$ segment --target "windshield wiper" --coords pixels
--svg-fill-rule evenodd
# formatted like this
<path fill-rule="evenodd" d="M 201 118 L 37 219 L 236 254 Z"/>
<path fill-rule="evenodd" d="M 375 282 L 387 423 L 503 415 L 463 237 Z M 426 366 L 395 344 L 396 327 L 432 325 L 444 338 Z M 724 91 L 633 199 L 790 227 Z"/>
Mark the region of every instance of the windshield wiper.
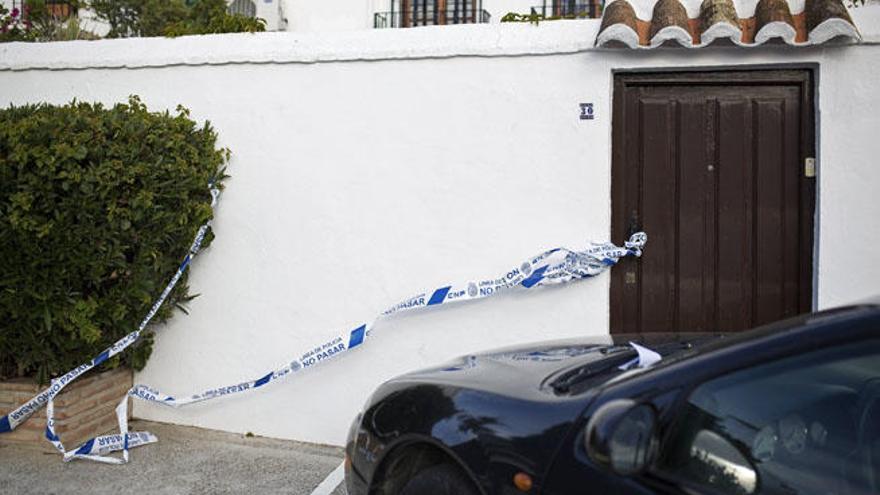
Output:
<path fill-rule="evenodd" d="M 610 349 L 604 352 L 612 355 L 586 364 L 565 372 L 560 375 L 549 384 L 550 388 L 557 394 L 566 394 L 570 393 L 572 388 L 582 382 L 598 374 L 623 365 L 638 357 L 638 353 L 629 346 Z"/>

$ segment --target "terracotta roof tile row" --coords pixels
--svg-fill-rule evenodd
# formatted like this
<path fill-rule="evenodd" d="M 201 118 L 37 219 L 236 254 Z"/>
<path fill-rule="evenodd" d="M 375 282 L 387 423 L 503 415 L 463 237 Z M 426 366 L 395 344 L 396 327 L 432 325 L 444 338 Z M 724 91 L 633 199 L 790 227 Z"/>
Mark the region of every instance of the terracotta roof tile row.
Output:
<path fill-rule="evenodd" d="M 596 46 L 611 46 L 621 43 L 631 48 L 653 48 L 673 40 L 686 47 L 696 48 L 706 46 L 718 40 L 727 40 L 739 46 L 755 46 L 779 39 L 790 45 L 811 45 L 820 44 L 837 37 L 845 37 L 858 42 L 862 38 L 841 0 L 704 0 L 609 0 L 605 7 L 599 33 L 596 40 Z"/>

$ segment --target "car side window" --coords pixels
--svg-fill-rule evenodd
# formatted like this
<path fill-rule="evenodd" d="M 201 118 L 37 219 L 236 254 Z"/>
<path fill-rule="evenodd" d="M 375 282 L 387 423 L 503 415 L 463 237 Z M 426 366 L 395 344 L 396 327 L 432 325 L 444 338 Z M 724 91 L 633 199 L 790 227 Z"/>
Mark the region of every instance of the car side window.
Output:
<path fill-rule="evenodd" d="M 806 494 L 831 495 L 880 493 L 880 339 L 821 350 L 743 370 L 703 383 L 691 393 L 663 443 L 656 467 L 659 471 L 680 482 L 722 494 Z"/>

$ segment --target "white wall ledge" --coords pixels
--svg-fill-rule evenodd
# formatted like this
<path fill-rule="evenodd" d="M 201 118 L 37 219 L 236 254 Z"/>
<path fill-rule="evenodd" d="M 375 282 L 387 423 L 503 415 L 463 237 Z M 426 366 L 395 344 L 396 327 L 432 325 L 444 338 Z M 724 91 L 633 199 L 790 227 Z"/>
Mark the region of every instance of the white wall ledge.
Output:
<path fill-rule="evenodd" d="M 9 43 L 0 45 L 0 70 L 115 68 L 142 68 L 187 65 L 219 65 L 245 63 L 307 63 L 453 57 L 458 56 L 501 56 L 574 52 L 591 49 L 599 26 L 598 20 L 545 22 L 538 26 L 515 23 L 427 27 L 411 29 L 393 29 L 322 33 L 273 32 L 193 36 L 174 38 L 144 38 L 46 43 Z"/>
<path fill-rule="evenodd" d="M 447 26 L 324 33 L 275 32 L 271 33 L 192 36 L 177 38 L 144 38 L 44 43 L 0 43 L 0 71 L 97 69 L 240 64 L 293 63 L 309 63 L 479 56 L 487 57 L 574 53 L 599 49 L 593 45 L 600 25 L 600 20 L 567 20 L 547 22 L 537 25 L 516 23 Z M 866 44 L 880 43 L 880 7 L 862 7 L 851 12 Z M 744 49 L 725 47 L 709 47 L 717 50 Z M 676 46 L 669 50 L 683 50 Z"/>

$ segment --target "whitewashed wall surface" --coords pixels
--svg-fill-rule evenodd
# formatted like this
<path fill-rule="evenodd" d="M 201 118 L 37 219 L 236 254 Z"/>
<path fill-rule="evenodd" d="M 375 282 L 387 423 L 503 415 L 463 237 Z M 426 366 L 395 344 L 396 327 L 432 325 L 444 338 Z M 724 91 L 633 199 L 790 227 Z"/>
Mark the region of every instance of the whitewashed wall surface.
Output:
<path fill-rule="evenodd" d="M 752 66 L 817 68 L 819 124 L 818 307 L 840 304 L 877 292 L 880 269 L 875 250 L 880 243 L 878 82 L 880 78 L 880 9 L 863 8 L 853 12 L 865 43 L 814 48 L 664 48 L 649 52 L 593 48 L 598 21 L 565 21 L 528 25 L 480 25 L 320 34 L 271 33 L 65 43 L 0 45 L 0 105 L 80 100 L 116 103 L 136 93 L 155 111 L 187 105 L 196 119 L 210 120 L 234 155 L 228 169 L 231 176 L 217 212 L 215 242 L 192 265 L 192 292 L 202 295 L 158 333 L 154 356 L 136 380 L 177 396 L 260 376 L 335 332 L 372 317 L 386 305 L 419 290 L 495 274 L 550 246 L 584 247 L 588 240 L 606 240 L 609 231 L 612 70 Z M 397 374 L 487 348 L 544 339 L 608 334 L 609 279 L 607 274 L 578 284 L 394 318 L 379 325 L 367 345 L 343 358 L 259 391 L 175 411 L 137 402 L 134 414 L 140 418 L 340 445 L 350 422 L 374 386 Z M 595 121 L 578 120 L 581 102 L 595 103 Z"/>

